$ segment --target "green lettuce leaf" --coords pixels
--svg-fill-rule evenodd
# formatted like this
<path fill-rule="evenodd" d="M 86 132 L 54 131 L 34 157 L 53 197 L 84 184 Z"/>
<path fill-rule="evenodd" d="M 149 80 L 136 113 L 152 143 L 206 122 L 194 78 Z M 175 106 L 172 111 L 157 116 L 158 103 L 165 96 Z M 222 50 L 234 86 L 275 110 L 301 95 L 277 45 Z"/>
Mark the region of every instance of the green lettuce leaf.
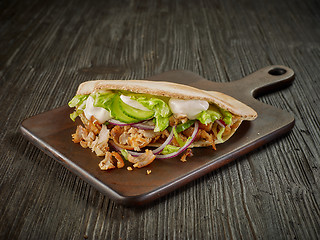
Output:
<path fill-rule="evenodd" d="M 165 101 L 159 98 L 143 96 L 142 94 L 136 94 L 138 95 L 131 94 L 131 98 L 137 101 L 145 107 L 153 111 L 154 111 L 155 123 L 155 127 L 154 132 L 159 132 L 165 130 L 169 125 L 169 118 L 172 114 L 168 105 Z"/>
<path fill-rule="evenodd" d="M 69 106 L 70 107 L 74 107 L 78 106 L 77 107 L 81 106 L 88 97 L 90 95 L 77 95 L 73 97 L 71 101 L 70 100 L 68 104 Z"/>
<path fill-rule="evenodd" d="M 71 101 L 68 102 L 69 107 L 75 107 L 77 108 L 74 112 L 70 114 L 70 117 L 72 121 L 75 121 L 76 117 L 77 117 L 82 113 L 84 108 L 85 108 L 85 101 L 88 97 L 90 95 L 77 95 L 73 97 Z"/>
<path fill-rule="evenodd" d="M 109 111 L 110 111 L 110 107 L 114 96 L 115 96 L 115 93 L 111 92 L 107 92 L 101 93 L 97 92 L 99 93 L 94 93 L 89 96 L 92 96 L 94 100 L 93 106 L 94 104 L 94 107 L 99 107 L 104 108 Z"/>
<path fill-rule="evenodd" d="M 179 145 L 181 147 L 185 145 L 185 143 L 180 137 L 176 129 L 176 127 L 173 127 L 173 131 L 175 138 Z"/>
<path fill-rule="evenodd" d="M 212 110 L 205 110 L 207 111 L 202 111 L 198 117 L 197 118 L 201 123 L 206 125 L 207 124 L 211 122 L 215 122 L 214 121 L 219 119 L 222 118 L 222 114 L 221 116 L 220 112 Z"/>
<path fill-rule="evenodd" d="M 77 117 L 84 111 L 80 110 L 78 110 L 74 111 L 74 112 L 70 114 L 70 117 L 72 121 L 75 121 L 76 117 Z"/>
<path fill-rule="evenodd" d="M 128 153 L 126 149 L 121 149 L 120 151 L 123 156 L 127 161 L 128 159 Z"/>
<path fill-rule="evenodd" d="M 223 121 L 228 125 L 232 123 L 232 114 L 226 110 L 222 109 L 220 109 L 221 114 L 222 112 L 223 117 Z"/>
<path fill-rule="evenodd" d="M 209 110 L 203 111 L 201 112 L 197 118 L 202 124 L 207 124 L 216 120 L 222 119 L 227 125 L 232 123 L 232 114 L 226 110 L 219 108 L 220 109 L 211 107 Z"/>
<path fill-rule="evenodd" d="M 164 149 L 162 150 L 161 154 L 165 155 L 170 154 L 174 152 L 177 152 L 180 148 L 173 145 L 166 145 Z"/>
<path fill-rule="evenodd" d="M 224 133 L 225 129 L 226 128 L 221 127 L 217 135 L 217 140 L 221 143 L 225 142 L 222 140 L 222 134 Z"/>
<path fill-rule="evenodd" d="M 165 130 L 169 125 L 169 117 L 162 117 L 158 115 L 155 115 L 155 125 L 154 132 L 160 132 Z"/>

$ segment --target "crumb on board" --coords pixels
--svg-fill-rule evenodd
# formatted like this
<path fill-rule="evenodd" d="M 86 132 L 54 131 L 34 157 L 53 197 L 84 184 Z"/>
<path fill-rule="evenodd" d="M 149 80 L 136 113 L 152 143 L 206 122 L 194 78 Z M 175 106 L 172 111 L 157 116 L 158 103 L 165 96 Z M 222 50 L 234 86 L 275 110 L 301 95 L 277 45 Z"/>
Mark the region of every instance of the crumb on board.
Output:
<path fill-rule="evenodd" d="M 128 166 L 127 169 L 128 171 L 132 171 L 134 169 L 132 167 Z"/>
<path fill-rule="evenodd" d="M 191 149 L 187 149 L 187 150 L 180 159 L 181 162 L 185 162 L 188 160 L 186 158 L 190 156 L 191 158 L 193 155 L 192 150 Z"/>
<path fill-rule="evenodd" d="M 147 175 L 151 174 L 151 170 L 147 170 Z"/>

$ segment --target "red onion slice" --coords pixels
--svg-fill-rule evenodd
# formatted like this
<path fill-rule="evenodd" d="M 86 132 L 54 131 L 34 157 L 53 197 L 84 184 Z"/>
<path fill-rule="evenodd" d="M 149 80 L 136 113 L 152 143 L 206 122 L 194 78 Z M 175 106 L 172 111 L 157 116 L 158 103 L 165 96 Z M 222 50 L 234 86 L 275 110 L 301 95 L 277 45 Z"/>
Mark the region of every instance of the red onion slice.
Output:
<path fill-rule="evenodd" d="M 226 126 L 225 122 L 222 120 L 216 120 L 216 121 L 221 127 L 225 128 Z"/>
<path fill-rule="evenodd" d="M 120 151 L 124 149 L 125 148 L 122 148 L 117 145 L 112 141 L 114 140 L 111 140 L 107 143 L 110 143 L 114 149 L 115 148 L 117 151 L 121 152 Z"/>
<path fill-rule="evenodd" d="M 155 155 L 161 152 L 165 147 L 166 146 L 171 143 L 171 142 L 173 139 L 174 134 L 173 127 L 171 131 L 171 132 L 166 140 L 162 145 L 157 148 L 158 149 L 153 150 L 153 154 L 155 154 Z M 175 126 L 174 127 L 175 129 Z"/>
<path fill-rule="evenodd" d="M 177 152 L 169 153 L 171 154 L 161 155 L 156 155 L 156 158 L 159 159 L 165 159 L 172 158 L 177 156 L 184 151 L 189 147 L 196 137 L 199 130 L 199 124 L 197 120 L 195 123 L 194 130 L 190 139 L 186 142 L 184 146 L 180 148 Z"/>
<path fill-rule="evenodd" d="M 140 152 L 136 152 L 129 150 L 127 150 L 116 145 L 113 141 L 109 141 L 110 144 L 119 152 L 121 152 L 121 150 L 125 150 L 134 157 L 137 157 L 141 155 L 142 154 L 144 153 Z"/>
<path fill-rule="evenodd" d="M 130 150 L 126 150 L 128 153 L 134 157 L 137 157 L 143 154 L 143 152 L 135 152 Z"/>

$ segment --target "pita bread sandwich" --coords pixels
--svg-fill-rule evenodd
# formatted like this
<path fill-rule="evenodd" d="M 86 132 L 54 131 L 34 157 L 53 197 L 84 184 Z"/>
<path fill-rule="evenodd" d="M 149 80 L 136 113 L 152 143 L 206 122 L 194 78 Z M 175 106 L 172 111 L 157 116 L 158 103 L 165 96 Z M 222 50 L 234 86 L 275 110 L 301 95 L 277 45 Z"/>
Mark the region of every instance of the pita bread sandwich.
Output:
<path fill-rule="evenodd" d="M 124 159 L 132 163 L 133 167 L 140 168 L 148 165 L 156 159 L 163 159 L 181 156 L 181 161 L 186 161 L 186 157 L 192 156 L 192 147 L 211 147 L 216 151 L 216 145 L 227 141 L 235 132 L 243 120 L 254 120 L 258 114 L 250 107 L 229 96 L 219 92 L 201 90 L 196 88 L 180 84 L 159 81 L 137 80 L 96 80 L 82 83 L 78 88 L 76 95 L 68 104 L 76 110 L 69 116 L 74 122 L 76 117 L 80 118 L 83 125 L 78 125 L 76 131 L 72 136 L 74 143 L 78 143 L 85 148 L 89 148 L 99 156 L 105 157 L 98 166 L 103 170 L 124 167 Z M 132 171 L 132 166 L 127 168 Z"/>

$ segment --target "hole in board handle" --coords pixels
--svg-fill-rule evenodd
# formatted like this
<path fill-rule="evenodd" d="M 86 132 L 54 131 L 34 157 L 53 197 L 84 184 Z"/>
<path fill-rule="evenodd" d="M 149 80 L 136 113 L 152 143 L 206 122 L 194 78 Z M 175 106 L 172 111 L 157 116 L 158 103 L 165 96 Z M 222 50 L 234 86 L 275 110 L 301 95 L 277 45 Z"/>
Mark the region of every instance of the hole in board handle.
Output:
<path fill-rule="evenodd" d="M 275 69 L 271 69 L 271 70 L 267 72 L 271 75 L 277 76 L 285 74 L 287 71 L 285 69 L 281 68 L 273 68 Z"/>

